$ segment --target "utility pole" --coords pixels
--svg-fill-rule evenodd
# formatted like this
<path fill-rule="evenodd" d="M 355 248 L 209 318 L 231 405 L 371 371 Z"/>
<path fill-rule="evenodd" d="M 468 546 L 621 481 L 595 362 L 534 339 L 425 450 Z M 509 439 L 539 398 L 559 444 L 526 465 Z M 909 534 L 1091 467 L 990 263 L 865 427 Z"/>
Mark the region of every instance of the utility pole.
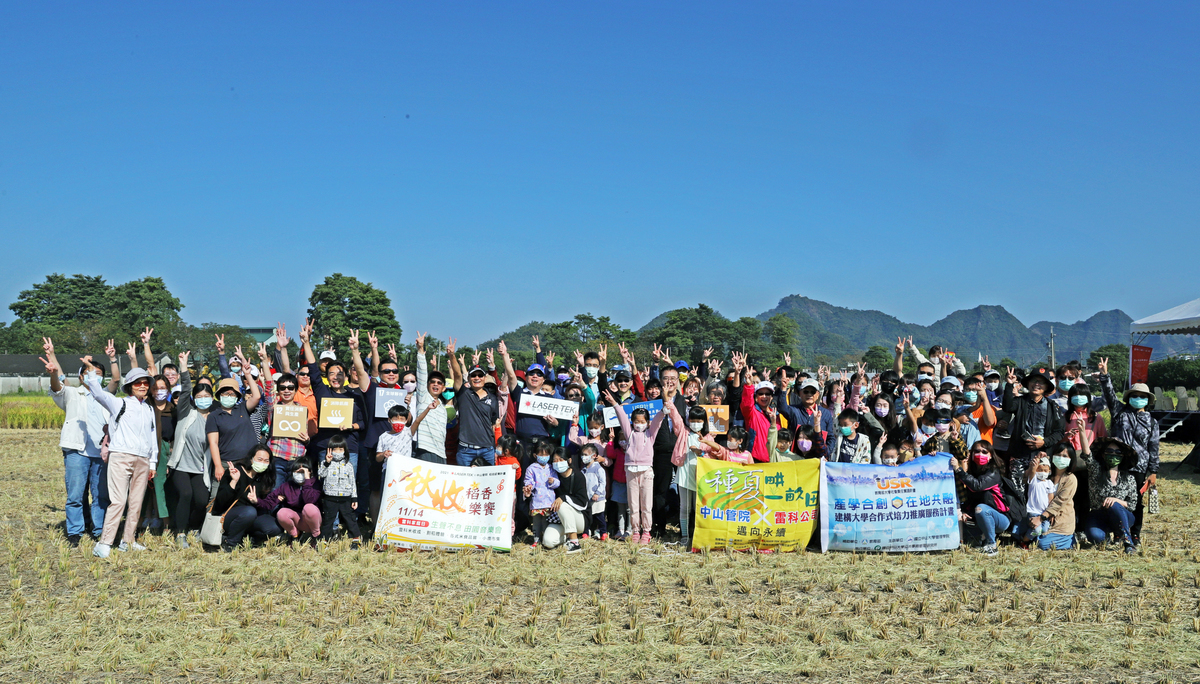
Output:
<path fill-rule="evenodd" d="M 1054 331 L 1053 326 L 1051 326 L 1051 333 L 1049 345 L 1050 359 L 1050 368 L 1052 369 L 1056 368 L 1055 349 L 1054 341 L 1056 337 Z"/>

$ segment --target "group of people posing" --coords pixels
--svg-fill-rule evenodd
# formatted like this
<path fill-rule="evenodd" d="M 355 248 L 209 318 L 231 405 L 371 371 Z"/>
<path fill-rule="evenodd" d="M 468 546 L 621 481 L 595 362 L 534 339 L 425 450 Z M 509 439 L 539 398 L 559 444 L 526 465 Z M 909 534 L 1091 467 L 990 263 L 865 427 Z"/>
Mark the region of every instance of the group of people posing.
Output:
<path fill-rule="evenodd" d="M 424 335 L 416 335 L 416 368 L 401 367 L 392 344 L 383 354 L 374 333 L 365 335 L 370 359 L 364 360 L 357 330 L 347 338 L 347 359 L 311 348 L 312 323 L 306 321 L 299 334 L 301 360 L 292 368 L 285 326 L 276 329 L 274 351 L 260 343 L 253 364 L 240 347 L 227 357 L 223 337 L 216 337 L 220 377 L 202 376 L 189 367 L 187 351 L 159 368 L 151 351 L 152 329 L 141 332 L 144 370 L 132 343 L 127 352 L 134 367 L 121 378 L 113 342 L 108 342 L 108 385 L 103 365 L 86 356 L 78 369 L 79 387 L 69 385 L 48 338 L 44 346 L 53 399 L 67 413 L 61 437 L 67 488 L 66 533 L 73 546 L 89 531 L 96 540 L 94 555 L 108 557 L 124 518 L 121 550 L 140 550 L 139 529 L 170 529 L 180 549 L 210 516 L 220 516 L 220 549 L 276 538 L 314 546 L 342 528 L 356 546 L 375 527 L 386 459 L 402 456 L 462 466 L 508 465 L 519 485 L 512 529 L 537 546 L 551 524 L 561 526 L 568 554 L 582 551 L 584 540 L 618 539 L 646 545 L 654 538 L 690 549 L 698 457 L 745 463 L 820 458 L 838 462 L 896 465 L 925 454 L 948 453 L 957 476 L 963 531 L 991 556 L 1003 534 L 1022 546 L 1065 549 L 1112 540 L 1131 554 L 1140 544 L 1145 492 L 1156 483 L 1159 429 L 1149 410 L 1154 398 L 1145 385 L 1133 385 L 1119 398 L 1103 360 L 1090 385 L 1077 364 L 1046 368 L 967 371 L 956 357 L 936 346 L 926 355 L 909 340 L 897 340 L 893 369 L 834 374 L 822 367 L 811 373 L 791 367 L 757 368 L 735 350 L 728 366 L 709 349 L 691 364 L 655 345 L 652 363 L 640 367 L 630 349 L 617 345 L 620 362 L 609 365 L 608 346 L 573 354 L 573 363 L 560 363 L 533 338 L 534 362 L 518 370 L 502 340 L 496 348 L 459 356 L 452 338 L 442 354 L 427 355 Z M 572 420 L 517 411 L 527 394 L 579 403 Z M 351 400 L 340 422 L 319 421 L 319 407 L 323 398 Z M 297 419 L 288 431 L 273 425 L 274 407 L 291 406 Z M 730 419 L 721 431 L 711 424 L 705 405 L 726 405 Z M 381 403 L 382 390 L 404 390 L 403 402 Z M 904 373 L 903 358 L 910 348 L 918 363 L 915 373 Z M 658 400 L 663 407 L 652 416 L 648 408 L 621 406 Z M 613 406 L 618 425 L 610 428 L 603 408 Z"/>

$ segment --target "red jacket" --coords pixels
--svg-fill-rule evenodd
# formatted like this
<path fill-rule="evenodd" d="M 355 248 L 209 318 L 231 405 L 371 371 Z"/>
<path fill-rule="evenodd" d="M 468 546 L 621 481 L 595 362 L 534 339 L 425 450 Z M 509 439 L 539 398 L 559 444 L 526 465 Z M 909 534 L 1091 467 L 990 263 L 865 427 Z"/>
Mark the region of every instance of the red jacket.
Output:
<path fill-rule="evenodd" d="M 770 426 L 770 422 L 755 403 L 754 398 L 755 392 L 753 387 L 743 387 L 741 394 L 741 411 L 746 429 L 753 434 L 753 444 L 751 454 L 756 462 L 769 462 L 768 442 Z"/>

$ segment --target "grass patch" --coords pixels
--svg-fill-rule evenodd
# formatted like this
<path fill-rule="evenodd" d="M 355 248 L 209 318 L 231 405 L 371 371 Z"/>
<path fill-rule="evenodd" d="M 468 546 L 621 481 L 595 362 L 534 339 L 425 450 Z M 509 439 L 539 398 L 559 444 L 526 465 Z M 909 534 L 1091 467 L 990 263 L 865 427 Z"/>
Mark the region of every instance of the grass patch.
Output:
<path fill-rule="evenodd" d="M 926 555 L 798 554 L 643 554 L 617 543 L 587 543 L 581 555 L 517 548 L 511 553 L 379 553 L 338 543 L 320 552 L 276 546 L 219 554 L 175 550 L 168 539 L 144 535 L 149 552 L 115 554 L 107 563 L 91 558 L 89 541 L 73 551 L 61 541 L 64 493 L 56 431 L 0 431 L 0 559 L 6 569 L 0 588 L 7 609 L 0 617 L 0 681 L 269 681 L 299 674 L 304 681 L 791 681 L 801 678 L 855 681 L 1196 681 L 1200 675 L 1200 478 L 1170 472 L 1188 448 L 1166 444 L 1160 484 L 1164 513 L 1148 518 L 1142 555 L 1127 557 L 1116 550 L 1048 554 L 1005 547 L 990 560 L 969 549 Z"/>
<path fill-rule="evenodd" d="M 66 414 L 56 406 L 51 398 L 45 394 L 35 395 L 11 394 L 13 395 L 0 395 L 0 429 L 61 429 Z"/>

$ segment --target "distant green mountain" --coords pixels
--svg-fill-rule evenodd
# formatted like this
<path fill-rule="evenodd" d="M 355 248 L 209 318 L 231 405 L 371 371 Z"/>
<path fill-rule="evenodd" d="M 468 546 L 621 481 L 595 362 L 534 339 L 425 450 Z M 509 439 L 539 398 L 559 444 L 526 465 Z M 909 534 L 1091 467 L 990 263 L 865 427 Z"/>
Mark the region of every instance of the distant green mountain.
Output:
<path fill-rule="evenodd" d="M 789 295 L 781 299 L 777 306 L 756 316 L 762 322 L 780 313 L 795 321 L 799 327 L 798 348 L 833 357 L 863 352 L 873 344 L 893 348 L 897 338 L 912 336 L 915 344 L 925 350 L 936 343 L 956 352 L 969 367 L 978 354 L 990 355 L 994 361 L 1007 356 L 1021 363 L 1032 363 L 1046 358 L 1051 325 L 1054 329 L 1056 356 L 1061 360 L 1074 359 L 1106 344 L 1128 344 L 1130 317 L 1121 310 L 1101 311 L 1085 320 L 1070 324 L 1042 321 L 1027 327 L 1000 305 L 981 305 L 971 309 L 956 311 L 929 326 L 907 323 L 881 311 L 849 309 L 799 295 Z M 1200 336 L 1151 336 L 1143 343 L 1155 349 L 1155 357 L 1200 350 Z M 549 324 L 535 321 L 503 335 L 513 351 L 531 351 L 530 336 L 544 334 Z M 663 312 L 637 330 L 639 334 L 663 326 L 671 312 Z M 477 346 L 494 346 L 495 339 Z"/>
<path fill-rule="evenodd" d="M 1129 326 L 1133 319 L 1121 310 L 1100 311 L 1087 319 L 1073 324 L 1065 324 L 1060 322 L 1040 321 L 1029 327 L 1042 339 L 1049 340 L 1052 326 L 1058 358 L 1075 358 L 1079 355 L 1108 344 L 1130 344 Z M 1200 350 L 1200 337 L 1188 335 L 1151 335 L 1140 344 L 1154 348 L 1153 359 Z"/>

